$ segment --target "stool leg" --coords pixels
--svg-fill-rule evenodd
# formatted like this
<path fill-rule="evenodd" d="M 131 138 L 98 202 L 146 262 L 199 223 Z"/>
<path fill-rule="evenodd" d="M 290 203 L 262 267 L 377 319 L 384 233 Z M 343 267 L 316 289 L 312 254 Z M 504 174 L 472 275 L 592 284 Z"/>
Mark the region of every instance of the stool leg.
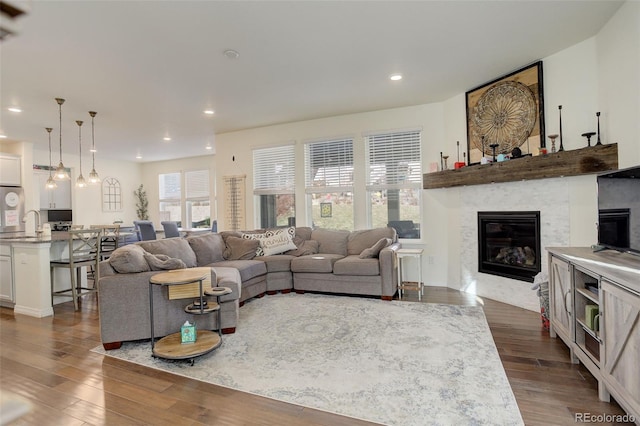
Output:
<path fill-rule="evenodd" d="M 78 300 L 77 289 L 76 287 L 77 283 L 75 273 L 76 272 L 75 268 L 70 268 L 71 288 L 72 295 L 74 304 L 74 308 L 77 312 L 78 308 Z"/>
<path fill-rule="evenodd" d="M 54 302 L 54 288 L 55 290 L 54 281 L 54 268 L 52 267 L 50 267 L 50 277 L 51 295 L 51 304 L 53 308 Z"/>

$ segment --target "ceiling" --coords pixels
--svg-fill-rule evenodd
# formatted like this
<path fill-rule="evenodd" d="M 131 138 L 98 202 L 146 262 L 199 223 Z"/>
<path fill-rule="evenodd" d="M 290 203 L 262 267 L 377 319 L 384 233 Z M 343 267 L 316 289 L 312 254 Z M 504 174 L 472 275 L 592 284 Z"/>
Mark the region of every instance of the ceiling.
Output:
<path fill-rule="evenodd" d="M 0 127 L 11 140 L 33 142 L 36 148 L 48 150 L 46 127 L 53 127 L 54 153 L 58 147 L 58 97 L 67 99 L 63 106 L 63 151 L 77 154 L 78 130 L 74 120 L 83 120 L 83 146 L 87 153 L 91 138 L 89 110 L 97 111 L 95 126 L 96 155 L 116 159 L 147 162 L 215 153 L 215 135 L 249 128 L 352 113 L 440 102 L 595 35 L 623 3 L 619 1 L 192 1 L 33 1 L 27 14 L 19 19 L 19 35 L 4 40 L 0 46 Z M 392 73 L 401 73 L 405 78 L 396 82 L 388 80 Z M 231 48 L 240 54 L 232 60 L 223 53 Z M 22 113 L 7 112 L 9 106 L 21 106 Z M 202 113 L 206 109 L 216 110 L 212 116 Z"/>

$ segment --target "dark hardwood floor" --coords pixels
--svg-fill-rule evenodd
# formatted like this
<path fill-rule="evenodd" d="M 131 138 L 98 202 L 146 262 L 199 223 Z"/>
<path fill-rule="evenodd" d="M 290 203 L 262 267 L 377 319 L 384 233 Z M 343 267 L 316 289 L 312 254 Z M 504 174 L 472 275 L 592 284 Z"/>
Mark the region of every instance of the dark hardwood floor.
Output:
<path fill-rule="evenodd" d="M 83 301 L 80 312 L 74 312 L 72 302 L 56 305 L 54 317 L 40 319 L 14 314 L 11 309 L 0 308 L 0 390 L 13 392 L 29 400 L 33 405 L 33 410 L 14 424 L 43 425 L 129 425 L 133 424 L 176 425 L 364 425 L 369 423 L 203 383 L 96 354 L 89 350 L 100 344 L 98 311 L 94 295 Z M 526 425 L 575 425 L 575 413 L 624 414 L 616 403 L 603 403 L 598 400 L 595 380 L 583 366 L 570 364 L 568 348 L 558 339 L 551 339 L 547 331 L 542 329 L 539 314 L 494 301 L 443 288 L 427 287 L 423 301 L 442 303 L 483 306 L 497 347 Z M 416 302 L 409 294 L 406 303 Z"/>

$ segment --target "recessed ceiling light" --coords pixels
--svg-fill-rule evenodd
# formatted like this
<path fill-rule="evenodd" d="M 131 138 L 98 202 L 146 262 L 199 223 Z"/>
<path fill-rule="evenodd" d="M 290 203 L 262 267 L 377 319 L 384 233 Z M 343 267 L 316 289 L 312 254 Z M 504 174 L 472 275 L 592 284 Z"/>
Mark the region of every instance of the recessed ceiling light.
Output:
<path fill-rule="evenodd" d="M 237 59 L 239 56 L 239 52 L 235 51 L 237 50 L 229 49 L 228 49 L 223 52 L 223 54 L 229 59 Z"/>
<path fill-rule="evenodd" d="M 402 79 L 404 77 L 400 74 L 391 74 L 389 78 L 393 81 L 397 81 Z"/>
<path fill-rule="evenodd" d="M 207 150 L 212 150 L 212 146 L 210 145 L 208 145 L 204 148 Z"/>
<path fill-rule="evenodd" d="M 213 110 L 207 109 L 209 110 L 204 110 L 203 112 L 205 113 L 203 114 L 212 115 L 216 112 Z"/>
<path fill-rule="evenodd" d="M 22 109 L 20 107 L 14 106 L 12 107 L 8 107 L 7 109 L 12 112 L 18 113 L 22 112 Z"/>
<path fill-rule="evenodd" d="M 165 137 L 162 139 L 165 141 L 171 141 L 171 137 L 167 137 L 169 136 Z"/>
<path fill-rule="evenodd" d="M 5 139 L 3 138 L 7 138 L 7 137 L 4 133 L 0 132 L 0 138 Z"/>
<path fill-rule="evenodd" d="M 135 158 L 138 159 L 142 159 L 142 155 L 141 154 L 137 154 Z"/>

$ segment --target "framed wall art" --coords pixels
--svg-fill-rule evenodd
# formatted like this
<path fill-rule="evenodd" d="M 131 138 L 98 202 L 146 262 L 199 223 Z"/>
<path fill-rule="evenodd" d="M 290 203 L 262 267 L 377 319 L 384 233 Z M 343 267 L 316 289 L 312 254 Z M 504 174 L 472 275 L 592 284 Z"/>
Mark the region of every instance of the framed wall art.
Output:
<path fill-rule="evenodd" d="M 495 147 L 495 155 L 504 154 L 537 155 L 539 147 L 545 147 L 542 60 L 466 92 L 467 134 L 468 165 L 476 164 L 481 162 L 482 157 L 493 157 Z"/>

